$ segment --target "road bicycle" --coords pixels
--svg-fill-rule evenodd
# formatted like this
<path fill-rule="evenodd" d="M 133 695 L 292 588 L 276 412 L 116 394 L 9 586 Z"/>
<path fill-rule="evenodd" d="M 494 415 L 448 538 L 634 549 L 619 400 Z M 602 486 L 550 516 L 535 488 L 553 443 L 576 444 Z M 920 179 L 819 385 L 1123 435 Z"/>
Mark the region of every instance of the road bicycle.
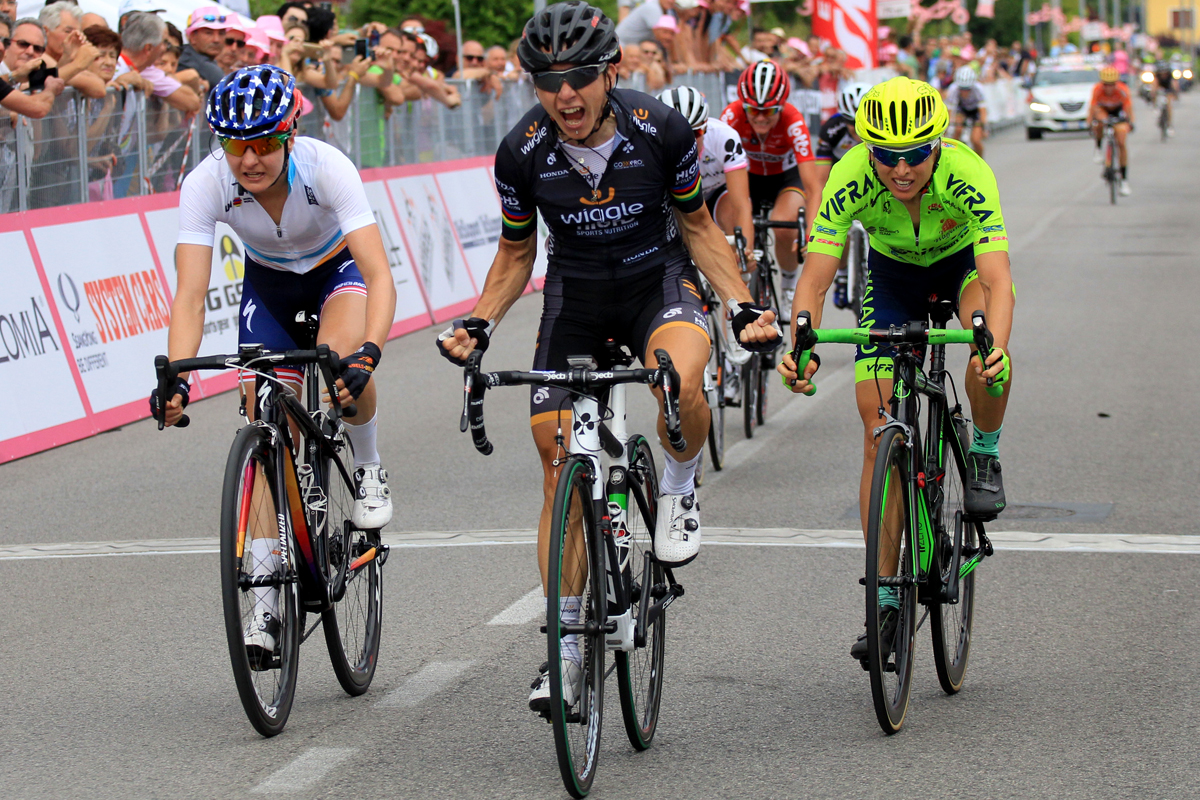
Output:
<path fill-rule="evenodd" d="M 983 360 L 991 351 L 992 339 L 982 312 L 973 313 L 971 330 L 945 330 L 945 325 L 954 315 L 951 301 L 933 299 L 930 306 L 930 323 L 915 321 L 885 329 L 813 330 L 808 311 L 798 313 L 794 359 L 802 375 L 815 345 L 822 342 L 895 346 L 894 384 L 887 412 L 880 392 L 880 413 L 886 423 L 875 430 L 877 454 L 872 477 L 866 535 L 865 601 L 868 657 L 862 665 L 869 674 L 876 718 L 887 735 L 900 731 L 909 703 L 916 631 L 930 618 L 936 671 L 942 690 L 952 695 L 962 688 L 970 652 L 975 605 L 975 569 L 993 550 L 981 519 L 964 513 L 963 494 L 967 479 L 968 422 L 945 364 L 946 344 L 973 344 Z M 887 614 L 878 589 L 894 588 L 898 605 L 894 635 L 886 638 Z M 931 350 L 929 373 L 922 371 L 924 346 Z M 1004 387 L 989 384 L 988 394 L 999 397 Z M 917 603 L 927 608 L 918 621 Z M 955 396 L 951 406 L 946 383 Z"/>
<path fill-rule="evenodd" d="M 464 406 L 459 429 L 470 429 L 475 447 L 486 456 L 493 451 L 484 428 L 483 407 L 485 390 L 501 386 L 563 387 L 572 397 L 569 444 L 560 420 L 557 438 L 560 453 L 550 532 L 546 627 L 550 696 L 549 713 L 561 777 L 568 792 L 577 799 L 588 795 L 596 773 L 603 714 L 605 681 L 615 669 L 626 736 L 636 750 L 648 749 L 656 731 L 663 682 L 666 610 L 684 591 L 670 569 L 657 561 L 652 548 L 660 486 L 650 442 L 640 434 L 626 432 L 625 385 L 644 384 L 661 389 L 669 443 L 679 453 L 686 449 L 678 411 L 678 378 L 666 350 L 655 350 L 656 369 L 630 369 L 633 357 L 610 342 L 601 367 L 593 356 L 572 356 L 567 371 L 480 372 L 482 352 L 472 352 L 465 367 Z M 561 613 L 561 598 L 581 597 L 578 620 Z M 607 651 L 614 651 L 614 665 L 606 668 Z"/>
<path fill-rule="evenodd" d="M 1108 185 L 1110 200 L 1110 204 L 1116 205 L 1120 179 L 1118 163 L 1118 153 L 1115 136 L 1115 125 L 1125 121 L 1124 114 L 1115 121 L 1110 117 L 1103 123 L 1102 146 L 1104 167 L 1102 177 Z"/>
<path fill-rule="evenodd" d="M 1158 118 L 1157 123 L 1160 130 L 1161 141 L 1165 142 L 1169 139 L 1170 119 L 1170 110 L 1168 102 L 1168 98 L 1165 92 L 1159 92 L 1155 99 L 1155 104 L 1158 111 Z"/>
<path fill-rule="evenodd" d="M 329 397 L 338 397 L 335 381 L 340 368 L 338 355 L 323 343 L 314 348 L 271 352 L 256 344 L 242 344 L 238 353 L 172 361 L 165 356 L 155 357 L 160 397 L 165 397 L 182 371 L 235 369 L 255 375 L 255 390 L 242 396 L 241 414 L 245 415 L 247 399 L 255 403 L 255 420 L 238 429 L 225 468 L 220 515 L 220 564 L 226 636 L 238 695 L 251 724 L 263 736 L 274 736 L 284 730 L 292 705 L 296 684 L 300 646 L 321 624 L 334 671 L 343 689 L 353 697 L 367 692 L 375 673 L 381 633 L 382 569 L 390 552 L 377 530 L 358 530 L 351 521 L 355 495 L 353 450 L 342 423 L 343 414 L 355 415 L 355 407 L 324 406 L 320 397 L 322 382 Z M 257 612 L 270 605 L 270 593 L 276 594 L 273 610 L 274 652 L 247 646 L 245 638 Z M 256 568 L 249 541 L 269 532 L 279 553 L 277 569 Z M 279 380 L 274 369 L 282 365 L 304 367 L 304 404 Z M 316 341 L 316 318 L 307 321 L 311 341 Z M 308 613 L 320 616 L 306 628 Z M 189 420 L 185 414 L 177 425 L 185 428 Z"/>
<path fill-rule="evenodd" d="M 774 258 L 774 229 L 796 230 L 801 238 L 806 230 L 804 206 L 800 207 L 796 222 L 773 220 L 769 216 L 773 200 L 759 205 L 753 218 L 756 248 L 754 254 L 758 265 L 751 276 L 749 288 L 754 304 L 774 310 L 779 318 L 786 312 L 780 306 L 775 277 L 779 270 Z M 775 367 L 775 351 L 753 353 L 741 369 L 741 402 L 743 413 L 743 431 L 746 438 L 753 438 L 755 428 L 765 422 L 768 398 L 767 385 Z"/>

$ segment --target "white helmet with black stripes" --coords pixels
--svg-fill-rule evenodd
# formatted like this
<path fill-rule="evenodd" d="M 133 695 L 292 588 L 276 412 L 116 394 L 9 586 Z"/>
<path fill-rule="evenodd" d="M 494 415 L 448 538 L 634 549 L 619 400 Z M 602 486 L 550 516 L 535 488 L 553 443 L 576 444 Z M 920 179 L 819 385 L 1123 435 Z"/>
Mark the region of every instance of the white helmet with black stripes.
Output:
<path fill-rule="evenodd" d="M 692 130 L 698 130 L 706 126 L 709 116 L 709 108 L 704 94 L 697 89 L 687 86 L 664 90 L 656 97 L 659 101 L 676 110 L 684 116 Z"/>

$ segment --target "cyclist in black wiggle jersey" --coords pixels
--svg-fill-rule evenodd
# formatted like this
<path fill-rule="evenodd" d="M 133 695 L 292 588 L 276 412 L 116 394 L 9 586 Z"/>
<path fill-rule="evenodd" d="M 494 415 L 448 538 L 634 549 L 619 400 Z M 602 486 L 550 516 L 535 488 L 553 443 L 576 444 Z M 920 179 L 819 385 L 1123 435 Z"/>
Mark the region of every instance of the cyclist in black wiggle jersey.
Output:
<path fill-rule="evenodd" d="M 709 412 L 701 387 L 710 347 L 693 261 L 735 314 L 734 330 L 745 347 L 770 349 L 780 340 L 773 311 L 753 306 L 727 242 L 705 208 L 699 182 L 698 148 L 688 122 L 676 111 L 643 93 L 615 89 L 621 52 L 613 23 L 598 9 L 576 0 L 550 6 L 528 22 L 517 52 L 523 68 L 533 76 L 539 102 L 504 139 L 496 154 L 495 178 L 503 209 L 503 235 L 473 317 L 457 321 L 437 339 L 440 354 L 460 364 L 473 349 L 485 349 L 496 325 L 522 293 L 531 276 L 536 252 L 536 211 L 550 229 L 543 313 L 534 358 L 534 369 L 566 369 L 568 355 L 592 355 L 603 365 L 607 338 L 624 345 L 648 367 L 655 367 L 654 349 L 666 349 L 680 375 L 682 428 L 690 447 L 681 454 L 666 450 L 655 544 L 656 558 L 669 565 L 688 564 L 698 553 L 700 533 L 694 486 L 695 466 L 708 433 Z M 555 439 L 560 414 L 569 432 L 570 399 L 565 392 L 531 391 L 531 427 L 543 463 L 545 499 L 539 526 L 539 561 L 545 587 L 549 542 L 549 523 L 557 477 L 553 462 L 559 454 Z M 530 697 L 531 708 L 548 702 L 548 682 L 545 675 Z"/>

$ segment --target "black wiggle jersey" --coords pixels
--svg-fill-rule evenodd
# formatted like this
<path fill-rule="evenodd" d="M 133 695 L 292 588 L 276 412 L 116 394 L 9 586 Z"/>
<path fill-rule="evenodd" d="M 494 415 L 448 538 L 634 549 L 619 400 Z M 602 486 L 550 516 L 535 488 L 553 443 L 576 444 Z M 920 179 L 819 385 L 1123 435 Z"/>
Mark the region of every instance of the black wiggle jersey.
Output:
<path fill-rule="evenodd" d="M 559 145 L 554 121 L 540 104 L 529 111 L 500 144 L 495 159 L 495 181 L 503 212 L 503 238 L 522 241 L 536 232 L 536 209 L 550 230 L 547 249 L 550 274 L 565 277 L 617 279 L 660 268 L 688 256 L 671 209 L 692 212 L 702 207 L 697 141 L 684 117 L 648 94 L 618 88 L 611 95 L 617 142 L 595 193 Z"/>

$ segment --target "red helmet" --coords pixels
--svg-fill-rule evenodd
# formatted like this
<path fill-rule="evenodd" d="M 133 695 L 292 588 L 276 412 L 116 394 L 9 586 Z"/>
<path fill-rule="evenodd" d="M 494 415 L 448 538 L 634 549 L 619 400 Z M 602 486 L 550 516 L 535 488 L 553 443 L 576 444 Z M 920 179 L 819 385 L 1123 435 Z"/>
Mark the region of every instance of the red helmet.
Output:
<path fill-rule="evenodd" d="M 738 97 L 744 105 L 759 108 L 770 108 L 781 107 L 786 101 L 790 93 L 790 78 L 778 64 L 771 60 L 762 60 L 750 66 L 741 74 L 737 85 Z"/>

